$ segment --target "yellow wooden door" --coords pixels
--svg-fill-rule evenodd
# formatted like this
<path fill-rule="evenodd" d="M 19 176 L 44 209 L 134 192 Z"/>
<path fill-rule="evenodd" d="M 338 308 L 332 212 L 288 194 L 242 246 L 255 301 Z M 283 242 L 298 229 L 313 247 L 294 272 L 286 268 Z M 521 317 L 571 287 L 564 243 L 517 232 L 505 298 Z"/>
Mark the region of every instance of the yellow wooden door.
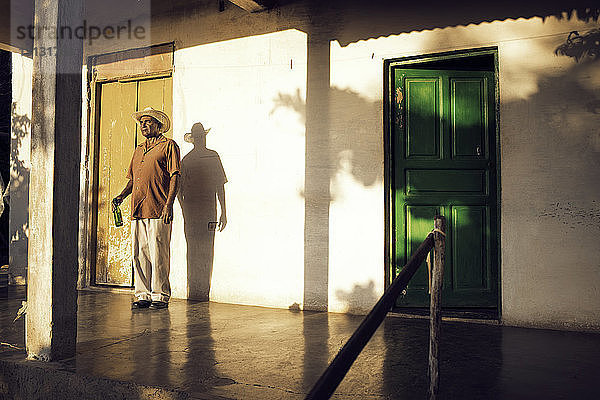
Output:
<path fill-rule="evenodd" d="M 167 77 L 167 78 L 139 81 L 138 94 L 138 110 L 143 110 L 148 107 L 163 111 L 171 118 L 172 116 L 172 77 Z M 163 134 L 167 137 L 172 138 L 172 128 L 167 132 Z"/>
<path fill-rule="evenodd" d="M 123 202 L 121 208 L 124 224 L 120 227 L 115 227 L 110 201 L 123 190 L 127 182 L 127 171 L 135 146 L 144 140 L 131 116 L 133 112 L 149 107 L 164 111 L 171 119 L 172 111 L 172 77 L 145 80 L 103 83 L 100 88 L 99 135 L 97 158 L 98 188 L 95 283 L 102 285 L 133 286 L 133 280 L 130 232 L 131 207 L 130 197 Z M 165 136 L 172 137 L 171 129 Z"/>
<path fill-rule="evenodd" d="M 136 125 L 130 115 L 136 111 L 137 83 L 133 82 L 124 83 L 116 82 L 102 84 L 101 91 L 99 126 L 100 131 L 99 140 L 98 163 L 98 201 L 96 271 L 95 282 L 102 284 L 112 284 L 130 286 L 132 282 L 130 240 L 130 224 L 125 224 L 120 228 L 115 227 L 111 206 L 111 200 L 120 193 L 127 183 L 126 175 L 132 150 L 135 146 L 136 134 Z M 123 218 L 130 218 L 130 202 L 124 202 L 122 208 Z"/>

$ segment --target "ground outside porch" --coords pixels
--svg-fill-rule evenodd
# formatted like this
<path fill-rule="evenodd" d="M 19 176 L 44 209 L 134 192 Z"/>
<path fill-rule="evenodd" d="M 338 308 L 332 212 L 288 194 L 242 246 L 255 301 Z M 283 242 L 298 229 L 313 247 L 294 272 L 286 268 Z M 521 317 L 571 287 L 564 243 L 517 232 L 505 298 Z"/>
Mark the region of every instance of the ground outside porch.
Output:
<path fill-rule="evenodd" d="M 361 316 L 296 311 L 214 303 L 204 303 L 173 299 L 166 310 L 130 310 L 130 295 L 121 293 L 90 291 L 79 291 L 77 356 L 72 359 L 49 363 L 25 360 L 23 318 L 13 323 L 16 312 L 25 298 L 25 291 L 11 286 L 8 300 L 0 299 L 0 392 L 2 399 L 303 399 L 328 364 L 362 320 Z M 517 328 L 462 322 L 447 322 L 442 325 L 440 399 L 600 399 L 600 334 Z M 428 320 L 398 317 L 392 314 L 386 319 L 357 360 L 333 397 L 340 399 L 425 399 L 427 392 L 427 368 Z"/>

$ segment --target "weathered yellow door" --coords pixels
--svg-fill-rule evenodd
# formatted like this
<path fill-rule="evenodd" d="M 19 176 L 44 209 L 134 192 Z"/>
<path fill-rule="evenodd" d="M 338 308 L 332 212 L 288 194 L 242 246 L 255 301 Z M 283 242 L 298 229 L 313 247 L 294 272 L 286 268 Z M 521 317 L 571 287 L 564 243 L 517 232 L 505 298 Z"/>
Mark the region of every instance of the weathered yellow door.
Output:
<path fill-rule="evenodd" d="M 167 78 L 138 81 L 138 110 L 142 110 L 148 107 L 152 107 L 155 109 L 164 111 L 171 119 L 172 116 L 172 77 Z M 163 135 L 172 139 L 172 129 L 171 129 Z M 142 136 L 140 140 L 144 140 Z"/>
<path fill-rule="evenodd" d="M 100 109 L 98 115 L 99 137 L 97 157 L 98 189 L 95 283 L 109 285 L 132 286 L 133 278 L 129 221 L 131 217 L 130 197 L 123 202 L 121 208 L 124 224 L 120 227 L 115 227 L 110 201 L 123 190 L 127 182 L 126 174 L 135 146 L 144 140 L 131 116 L 133 112 L 149 107 L 164 111 L 170 118 L 172 114 L 172 77 L 133 81 L 101 83 L 100 88 Z M 171 138 L 173 132 L 169 131 L 164 135 Z"/>

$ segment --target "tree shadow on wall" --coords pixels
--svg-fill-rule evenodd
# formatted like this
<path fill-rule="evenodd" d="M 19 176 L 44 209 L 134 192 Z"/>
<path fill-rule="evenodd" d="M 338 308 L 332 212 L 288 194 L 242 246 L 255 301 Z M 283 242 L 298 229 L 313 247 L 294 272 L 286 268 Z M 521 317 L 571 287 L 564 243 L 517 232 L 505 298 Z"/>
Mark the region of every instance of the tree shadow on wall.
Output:
<path fill-rule="evenodd" d="M 574 58 L 576 62 L 583 60 L 600 61 L 600 29 L 594 29 L 582 35 L 581 35 L 576 31 L 572 31 L 568 36 L 566 41 L 555 49 L 555 54 L 567 56 Z"/>
<path fill-rule="evenodd" d="M 600 188 L 598 181 L 597 168 L 600 164 L 600 133 L 597 128 L 600 121 L 600 98 L 597 91 L 585 82 L 585 76 L 591 76 L 589 67 L 595 67 L 596 73 L 600 73 L 600 64 L 596 63 L 573 64 L 569 72 L 559 77 L 545 77 L 538 82 L 538 92 L 526 101 L 520 100 L 511 102 L 506 107 L 506 115 L 511 111 L 528 107 L 530 111 L 538 115 L 536 131 L 544 133 L 544 137 L 523 143 L 520 154 L 537 154 L 541 151 L 552 155 L 532 164 L 530 160 L 518 160 L 528 167 L 529 173 L 519 176 L 524 187 L 524 196 L 534 208 L 545 207 L 538 210 L 540 216 L 562 218 L 566 216 L 568 209 L 552 210 L 551 200 L 535 194 L 536 189 L 541 187 L 548 191 L 559 191 L 553 199 L 567 198 L 573 201 L 574 206 L 587 211 L 570 217 L 568 223 L 574 230 L 586 226 L 597 230 L 600 222 Z M 594 209 L 588 208 L 590 200 Z M 560 102 L 555 100 L 560 96 Z M 529 190 L 530 196 L 525 195 Z"/>
<path fill-rule="evenodd" d="M 597 184 L 597 167 L 600 163 L 600 133 L 597 128 L 600 121 L 600 94 L 593 83 L 593 78 L 600 73 L 599 54 L 600 47 L 596 42 L 587 46 L 582 46 L 567 55 L 574 60 L 569 69 L 559 76 L 544 76 L 538 82 L 538 91 L 526 100 L 516 100 L 508 103 L 505 108 L 514 112 L 527 106 L 531 113 L 538 115 L 535 130 L 544 134 L 544 142 L 528 141 L 530 155 L 545 149 L 553 154 L 560 154 L 567 162 L 561 162 L 561 159 L 548 158 L 545 163 L 539 163 L 531 167 L 532 171 L 544 172 L 542 176 L 544 180 L 539 183 L 553 189 L 557 182 L 561 182 L 561 192 L 572 195 L 575 200 L 586 200 L 579 193 L 583 187 L 594 191 L 594 199 L 600 198 L 600 188 Z M 600 40 L 600 30 L 589 31 L 595 36 L 595 41 Z M 573 39 L 571 33 L 564 44 Z M 563 55 L 559 50 L 561 44 L 554 54 Z M 591 40 L 589 35 L 586 40 Z"/>
<path fill-rule="evenodd" d="M 373 102 L 366 99 L 359 94 L 349 89 L 345 90 L 331 87 L 327 95 L 329 99 L 329 148 L 324 150 L 327 154 L 330 165 L 328 170 L 332 179 L 340 170 L 348 170 L 356 180 L 366 187 L 370 187 L 381 181 L 383 171 L 381 162 L 383 142 L 381 128 L 379 121 L 382 111 L 380 102 Z M 306 122 L 306 104 L 298 90 L 294 95 L 286 94 L 281 94 L 274 100 L 275 106 L 272 113 L 279 108 L 288 108 L 298 113 L 303 122 Z M 331 199 L 335 198 L 334 192 Z"/>
<path fill-rule="evenodd" d="M 600 65 L 594 57 L 584 56 L 583 51 L 571 53 L 574 62 L 561 75 L 554 75 L 552 71 L 537 80 L 537 91 L 526 98 L 507 99 L 502 102 L 502 117 L 506 127 L 501 131 L 503 163 L 506 173 L 502 174 L 503 206 L 508 217 L 503 223 L 508 235 L 518 235 L 514 222 L 532 220 L 542 229 L 553 219 L 565 226 L 563 232 L 552 232 L 550 240 L 563 240 L 554 253 L 559 254 L 575 243 L 578 237 L 588 236 L 590 231 L 598 232 L 600 224 L 600 188 L 598 184 L 597 167 L 600 163 L 600 133 L 597 128 L 600 121 L 600 100 L 598 92 L 590 82 L 600 71 Z M 502 350 L 503 332 L 492 326 L 464 330 L 461 325 L 444 324 L 442 328 L 441 361 L 440 374 L 443 378 L 440 390 L 440 398 L 511 398 L 503 395 L 506 390 L 513 391 L 501 374 L 511 370 Z M 427 324 L 416 320 L 396 322 L 390 319 L 383 323 L 387 341 L 383 385 L 384 393 L 402 393 L 398 398 L 422 398 L 427 392 L 426 370 L 427 362 Z M 518 247 L 512 250 L 526 254 L 539 251 L 535 238 L 525 234 Z M 523 398 L 538 397 L 546 388 L 542 385 L 522 385 L 519 395 Z M 580 380 L 571 379 L 572 386 L 564 385 L 551 394 L 555 397 L 570 397 L 569 392 L 584 386 Z M 565 290 L 577 291 L 567 283 Z M 559 205 L 556 199 L 569 199 Z M 547 51 L 552 52 L 555 47 L 549 46 Z"/>
<path fill-rule="evenodd" d="M 12 134 L 10 153 L 10 196 L 13 206 L 10 210 L 10 221 L 9 242 L 12 250 L 9 259 L 11 284 L 26 280 L 26 274 L 27 264 L 19 265 L 17 259 L 13 258 L 14 254 L 24 254 L 26 259 L 28 244 L 29 187 L 30 173 L 19 153 L 23 147 L 23 143 L 30 134 L 31 130 L 31 119 L 26 115 L 17 114 L 17 103 L 13 103 L 11 108 Z M 19 207 L 14 207 L 14 205 L 19 205 Z"/>
<path fill-rule="evenodd" d="M 579 31 L 574 31 L 569 34 L 565 42 L 555 49 L 554 54 L 558 56 L 566 56 L 574 59 L 577 64 L 584 65 L 600 61 L 600 29 L 594 29 L 580 36 Z M 595 114 L 600 114 L 600 100 L 594 94 L 585 105 L 588 111 Z M 575 71 L 582 68 L 575 66 Z"/>
<path fill-rule="evenodd" d="M 289 109 L 296 112 L 306 127 L 305 146 L 305 176 L 304 189 L 299 195 L 303 197 L 305 203 L 304 240 L 304 287 L 303 310 L 326 310 L 328 306 L 329 244 L 329 214 L 330 204 L 343 195 L 344 186 L 335 184 L 348 176 L 365 187 L 373 186 L 382 181 L 382 129 L 380 125 L 381 111 L 381 102 L 371 102 L 351 90 L 344 90 L 330 87 L 328 69 L 320 67 L 320 63 L 329 63 L 329 48 L 328 42 L 311 43 L 309 45 L 309 68 L 314 72 L 307 85 L 307 101 L 303 99 L 298 89 L 295 94 L 281 93 L 274 99 L 274 106 L 270 113 L 274 113 L 280 108 Z"/>
<path fill-rule="evenodd" d="M 181 185 L 178 197 L 182 210 L 184 221 L 184 230 L 187 246 L 187 283 L 188 299 L 208 301 L 209 297 L 213 265 L 215 232 L 223 230 L 227 224 L 224 185 L 227 181 L 219 155 L 216 151 L 206 148 L 206 135 L 211 129 L 205 130 L 201 123 L 196 123 L 184 139 L 195 146 L 182 160 L 181 169 Z M 221 214 L 217 221 L 217 200 L 218 198 Z"/>
<path fill-rule="evenodd" d="M 379 297 L 375 289 L 375 285 L 373 280 L 371 280 L 364 285 L 356 284 L 353 286 L 352 290 L 347 292 L 342 290 L 337 290 L 336 295 L 337 299 L 346 303 L 346 312 L 350 314 L 363 314 L 368 313 L 379 299 Z"/>

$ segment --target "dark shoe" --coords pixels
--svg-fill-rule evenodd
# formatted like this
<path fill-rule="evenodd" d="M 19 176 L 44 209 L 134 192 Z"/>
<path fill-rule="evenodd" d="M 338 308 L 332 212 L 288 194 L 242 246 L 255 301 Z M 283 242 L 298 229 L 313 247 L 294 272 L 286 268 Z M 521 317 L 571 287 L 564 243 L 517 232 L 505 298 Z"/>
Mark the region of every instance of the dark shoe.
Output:
<path fill-rule="evenodd" d="M 168 307 L 168 302 L 158 301 L 152 301 L 150 307 L 152 309 L 163 309 Z"/>
<path fill-rule="evenodd" d="M 142 309 L 147 308 L 151 306 L 152 302 L 147 300 L 139 300 L 134 302 L 133 301 L 131 308 L 134 309 Z"/>

